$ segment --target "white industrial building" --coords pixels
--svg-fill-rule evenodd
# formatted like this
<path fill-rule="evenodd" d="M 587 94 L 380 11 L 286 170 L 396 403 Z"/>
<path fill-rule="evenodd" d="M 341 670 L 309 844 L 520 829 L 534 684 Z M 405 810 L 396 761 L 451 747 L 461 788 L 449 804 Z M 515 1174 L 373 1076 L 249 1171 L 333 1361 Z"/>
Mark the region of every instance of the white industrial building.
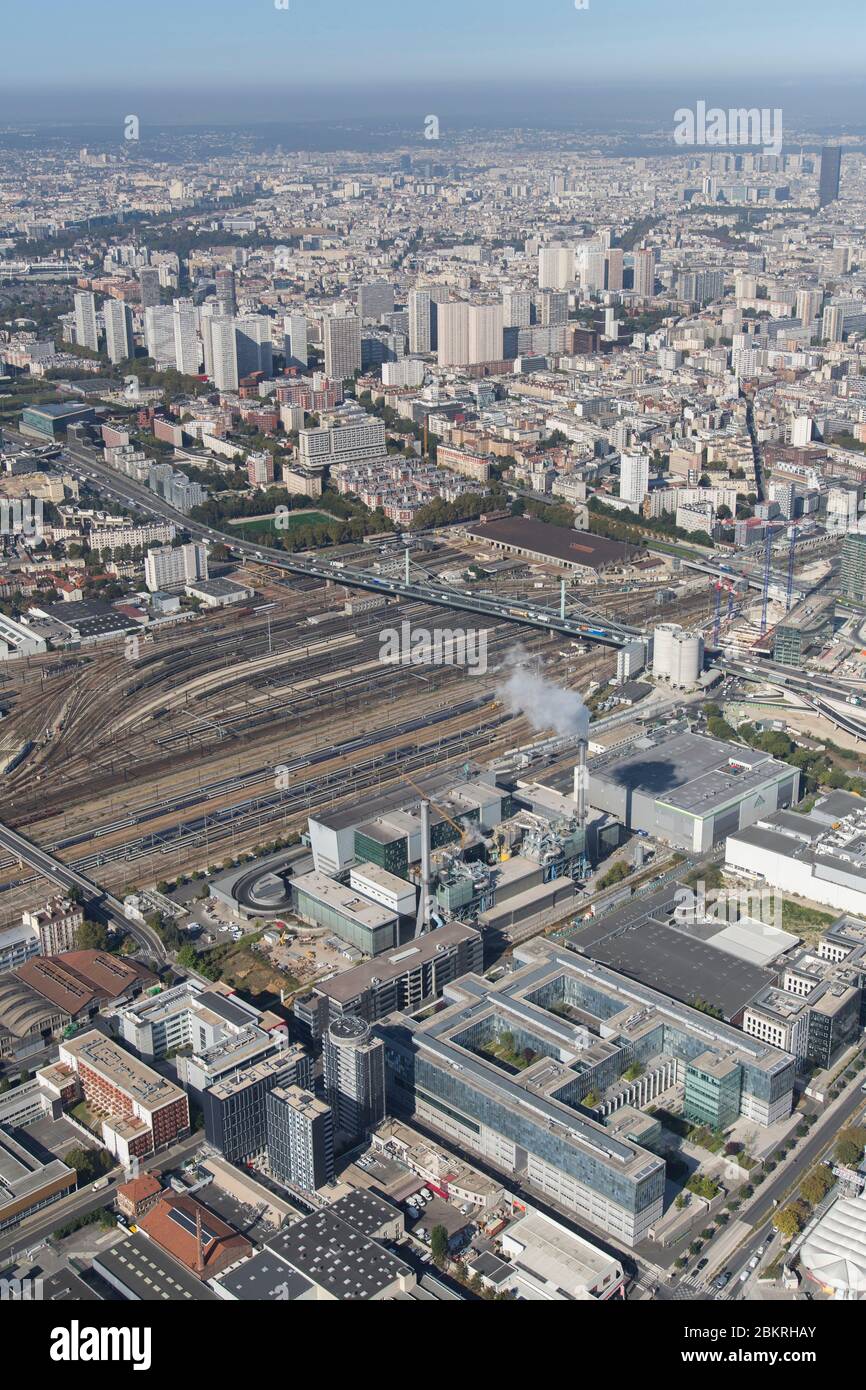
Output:
<path fill-rule="evenodd" d="M 0 613 L 0 660 L 43 653 L 47 650 L 47 642 L 22 621 L 17 621 Z"/>
<path fill-rule="evenodd" d="M 351 887 L 390 911 L 402 916 L 415 916 L 417 901 L 416 887 L 412 884 L 376 864 L 364 863 L 350 870 L 350 883 Z"/>
<path fill-rule="evenodd" d="M 866 918 L 866 807 L 861 799 L 847 794 L 835 794 L 818 803 L 809 815 L 781 811 L 761 819 L 729 836 L 726 845 L 726 866 L 804 899 Z"/>
<path fill-rule="evenodd" d="M 858 1197 L 837 1200 L 807 1236 L 800 1250 L 800 1264 L 811 1279 L 823 1288 L 832 1290 L 836 1298 L 842 1300 L 860 1300 L 866 1292 L 866 1197 L 861 1193 Z"/>

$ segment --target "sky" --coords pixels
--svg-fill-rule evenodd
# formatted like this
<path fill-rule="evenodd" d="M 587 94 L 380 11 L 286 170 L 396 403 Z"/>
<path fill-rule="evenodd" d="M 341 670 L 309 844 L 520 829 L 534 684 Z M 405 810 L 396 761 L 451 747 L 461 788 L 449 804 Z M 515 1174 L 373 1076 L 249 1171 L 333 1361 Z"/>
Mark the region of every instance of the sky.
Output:
<path fill-rule="evenodd" d="M 418 104 L 437 100 L 458 114 L 508 112 L 509 101 L 523 112 L 591 109 L 597 92 L 620 93 L 628 116 L 652 113 L 654 89 L 665 88 L 690 103 L 702 97 L 720 104 L 772 104 L 787 92 L 789 104 L 813 93 L 835 93 L 835 107 L 862 117 L 866 44 L 863 0 L 647 0 L 577 0 L 505 0 L 135 0 L 43 0 L 36 6 L 6 4 L 0 33 L 1 121 L 114 119 L 119 105 L 153 123 L 350 117 L 400 120 Z"/>

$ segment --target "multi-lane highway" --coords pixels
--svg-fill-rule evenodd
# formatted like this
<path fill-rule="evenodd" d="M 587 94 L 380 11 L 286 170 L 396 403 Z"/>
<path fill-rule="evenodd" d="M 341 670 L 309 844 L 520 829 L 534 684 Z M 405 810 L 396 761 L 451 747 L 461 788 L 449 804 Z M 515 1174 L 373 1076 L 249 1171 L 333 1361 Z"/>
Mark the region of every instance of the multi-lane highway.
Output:
<path fill-rule="evenodd" d="M 601 621 L 572 603 L 571 614 L 527 603 L 453 589 L 439 582 L 406 582 L 405 578 L 373 576 L 369 571 L 334 565 L 333 561 L 303 556 L 294 557 L 265 545 L 252 543 L 184 516 L 148 489 L 105 465 L 96 452 L 79 444 L 70 444 L 67 449 L 70 458 L 88 475 L 98 480 L 108 494 L 125 504 L 172 522 L 207 543 L 222 542 L 241 558 L 285 572 L 322 579 L 371 592 L 406 598 L 437 606 L 510 621 L 516 624 L 559 633 L 579 641 L 617 649 L 638 634 L 638 630 L 612 620 Z"/>
<path fill-rule="evenodd" d="M 795 669 L 783 667 L 771 661 L 757 658 L 755 665 L 723 657 L 717 663 L 728 673 L 747 683 L 760 684 L 776 684 L 795 693 L 809 706 L 841 730 L 858 740 L 866 740 L 866 710 L 861 710 L 855 705 L 842 711 L 829 702 L 847 702 L 851 695 L 862 690 L 862 682 L 847 683 L 810 673 L 805 674 Z"/>

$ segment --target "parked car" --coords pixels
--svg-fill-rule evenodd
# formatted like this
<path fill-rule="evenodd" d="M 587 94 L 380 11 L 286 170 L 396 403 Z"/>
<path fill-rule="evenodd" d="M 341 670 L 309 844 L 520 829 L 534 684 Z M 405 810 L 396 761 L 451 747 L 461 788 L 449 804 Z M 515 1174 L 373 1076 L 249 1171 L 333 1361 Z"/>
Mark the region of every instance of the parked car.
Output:
<path fill-rule="evenodd" d="M 749 1279 L 751 1271 L 747 1268 L 740 1273 L 739 1277 L 739 1281 L 744 1283 Z"/>

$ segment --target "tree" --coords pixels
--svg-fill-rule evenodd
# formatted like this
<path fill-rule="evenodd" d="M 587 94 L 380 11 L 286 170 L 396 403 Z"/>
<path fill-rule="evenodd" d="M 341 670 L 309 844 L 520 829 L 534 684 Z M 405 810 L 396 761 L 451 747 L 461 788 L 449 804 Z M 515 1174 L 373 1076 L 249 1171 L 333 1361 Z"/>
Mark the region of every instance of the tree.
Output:
<path fill-rule="evenodd" d="M 613 886 L 628 877 L 632 871 L 630 866 L 624 861 L 617 861 L 598 882 L 599 889 L 604 889 Z"/>
<path fill-rule="evenodd" d="M 444 1225 L 438 1224 L 432 1228 L 430 1240 L 431 1252 L 434 1263 L 441 1268 L 447 1263 L 449 1250 L 447 1230 Z"/>
<path fill-rule="evenodd" d="M 813 1207 L 818 1205 L 833 1185 L 834 1181 L 833 1176 L 829 1169 L 823 1165 L 819 1165 L 806 1176 L 800 1186 L 799 1193 L 803 1200 Z"/>
<path fill-rule="evenodd" d="M 189 943 L 185 943 L 179 950 L 177 954 L 177 960 L 179 965 L 187 969 L 197 969 L 198 960 L 196 951 Z"/>
<path fill-rule="evenodd" d="M 862 1161 L 864 1150 L 864 1140 L 866 1133 L 862 1128 L 850 1127 L 840 1133 L 835 1148 L 835 1155 L 838 1162 L 847 1167 L 856 1167 Z"/>
<path fill-rule="evenodd" d="M 85 919 L 76 931 L 76 946 L 82 950 L 107 950 L 109 937 L 106 928 L 101 924 Z"/>
<path fill-rule="evenodd" d="M 786 1207 L 776 1211 L 773 1218 L 773 1225 L 784 1239 L 790 1240 L 801 1231 L 809 1215 L 808 1209 L 803 1202 L 793 1202 Z"/>

